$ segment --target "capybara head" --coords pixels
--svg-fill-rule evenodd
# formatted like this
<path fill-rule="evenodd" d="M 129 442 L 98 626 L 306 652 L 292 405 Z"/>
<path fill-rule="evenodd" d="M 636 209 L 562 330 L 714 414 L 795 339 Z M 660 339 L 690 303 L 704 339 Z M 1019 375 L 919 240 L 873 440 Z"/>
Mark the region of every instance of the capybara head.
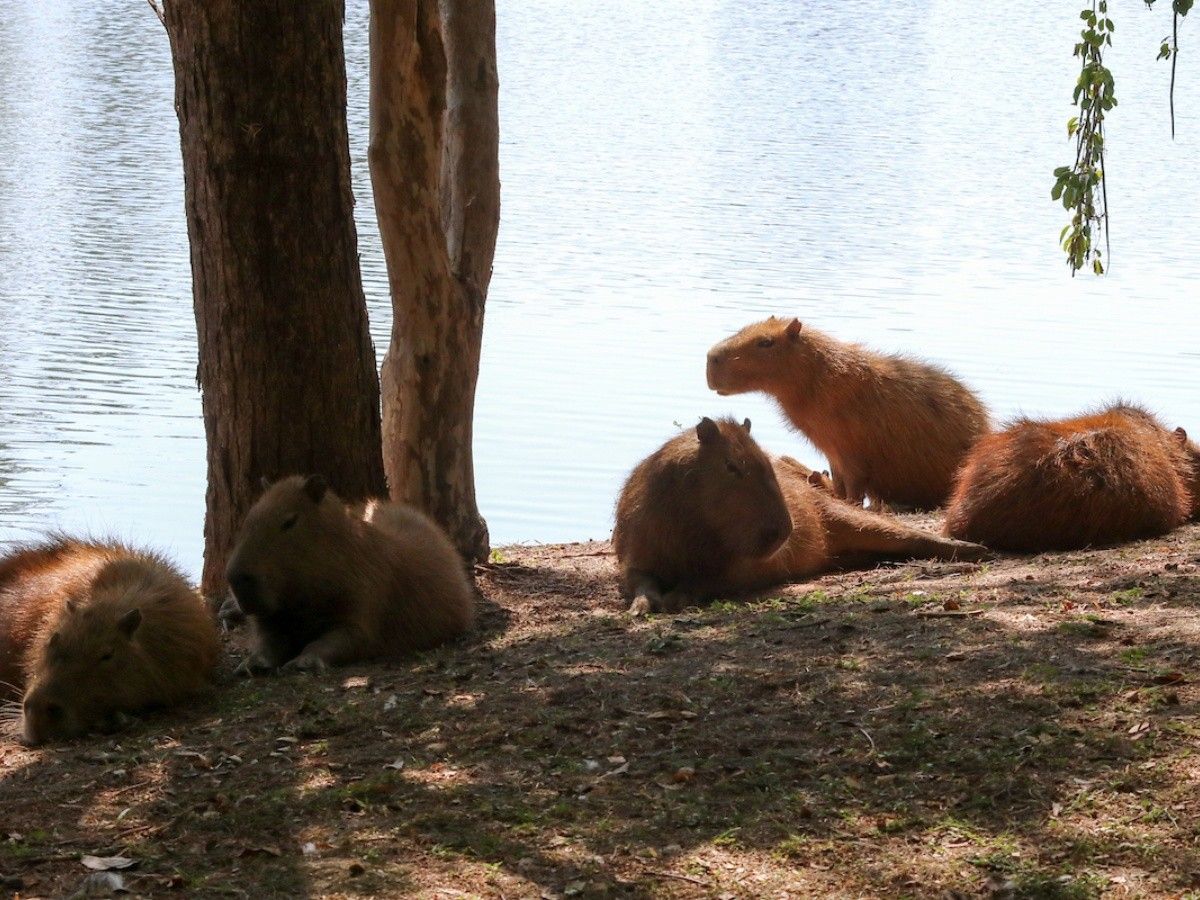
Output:
<path fill-rule="evenodd" d="M 716 421 L 704 417 L 695 429 L 698 446 L 693 481 L 694 499 L 706 525 L 714 531 L 723 546 L 737 556 L 766 556 L 780 548 L 792 531 L 792 523 L 784 497 L 768 457 L 750 436 L 750 419 L 740 425 L 731 420 Z"/>
<path fill-rule="evenodd" d="M 1200 446 L 1190 440 L 1185 429 L 1179 427 L 1174 430 L 1174 436 L 1182 445 L 1187 454 L 1190 465 L 1190 476 L 1187 480 L 1187 484 L 1191 497 L 1191 519 L 1200 518 Z"/>
<path fill-rule="evenodd" d="M 90 602 L 80 598 L 68 598 L 36 657 L 38 661 L 27 688 L 22 705 L 22 739 L 30 745 L 69 739 L 112 724 L 117 710 L 140 706 L 136 693 L 144 688 L 144 655 L 138 639 L 143 617 L 141 609 L 120 601 L 131 590 L 139 590 L 140 573 L 130 574 L 136 564 L 124 559 L 108 564 L 92 582 Z M 162 599 L 147 593 L 144 601 L 152 603 Z"/>
<path fill-rule="evenodd" d="M 804 364 L 811 351 L 802 323 L 797 319 L 786 320 L 773 317 L 751 325 L 712 347 L 707 356 L 707 379 L 709 388 L 722 395 L 767 390 L 784 377 L 793 387 L 803 390 L 810 386 L 800 382 L 809 367 Z"/>
<path fill-rule="evenodd" d="M 315 547 L 320 546 L 327 552 L 348 525 L 344 506 L 320 474 L 306 477 L 292 476 L 281 480 L 270 486 L 250 510 L 243 523 L 226 571 L 227 579 L 238 604 L 246 615 L 269 615 L 281 609 L 297 578 L 303 579 Z"/>

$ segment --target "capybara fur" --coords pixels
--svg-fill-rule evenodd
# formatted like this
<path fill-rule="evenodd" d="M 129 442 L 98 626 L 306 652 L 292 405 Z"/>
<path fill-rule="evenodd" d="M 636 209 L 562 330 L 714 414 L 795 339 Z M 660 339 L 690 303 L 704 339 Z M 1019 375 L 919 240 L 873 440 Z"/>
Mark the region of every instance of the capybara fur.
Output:
<path fill-rule="evenodd" d="M 671 440 L 632 470 L 618 500 L 613 542 L 621 573 L 621 594 L 636 611 L 675 611 L 693 603 L 720 596 L 741 594 L 812 576 L 831 569 L 859 567 L 888 559 L 926 558 L 968 560 L 984 559 L 988 552 L 977 545 L 931 535 L 837 499 L 812 480 L 813 471 L 789 458 L 770 459 L 750 436 L 750 423 L 707 419 Z"/>
<path fill-rule="evenodd" d="M 1171 432 L 1150 413 L 1133 405 L 1117 404 L 1094 413 L 1059 421 L 1019 420 L 1006 429 L 981 439 L 963 464 L 947 511 L 946 528 L 950 535 L 1010 551 L 1033 552 L 1103 546 L 1166 533 L 1197 515 L 1200 509 L 1200 451 L 1181 428 Z"/>
<path fill-rule="evenodd" d="M 376 502 L 350 507 L 338 498 L 320 476 L 292 476 L 272 484 L 248 513 L 227 568 L 227 579 L 241 609 L 254 621 L 256 649 L 240 670 L 244 673 L 277 669 L 314 669 L 431 648 L 470 630 L 474 619 L 474 590 L 462 559 L 441 528 L 419 511 L 401 504 Z"/>
<path fill-rule="evenodd" d="M 0 681 L 12 697 L 23 696 L 19 711 L 9 718 L 19 722 L 22 739 L 32 745 L 76 737 L 94 729 L 112 728 L 126 712 L 173 705 L 209 687 L 219 653 L 216 629 L 200 596 L 174 566 L 155 554 L 114 543 L 55 537 L 42 544 L 18 548 L 0 561 Z"/>
<path fill-rule="evenodd" d="M 859 506 L 866 496 L 875 505 L 889 504 L 928 510 L 942 505 L 949 495 L 955 473 L 970 447 L 990 429 L 988 413 L 979 398 L 946 371 L 924 362 L 899 355 L 884 355 L 832 338 L 798 321 L 772 318 L 749 326 L 711 348 L 707 361 L 708 386 L 722 395 L 759 391 L 774 397 L 787 417 L 829 460 L 835 495 Z"/>

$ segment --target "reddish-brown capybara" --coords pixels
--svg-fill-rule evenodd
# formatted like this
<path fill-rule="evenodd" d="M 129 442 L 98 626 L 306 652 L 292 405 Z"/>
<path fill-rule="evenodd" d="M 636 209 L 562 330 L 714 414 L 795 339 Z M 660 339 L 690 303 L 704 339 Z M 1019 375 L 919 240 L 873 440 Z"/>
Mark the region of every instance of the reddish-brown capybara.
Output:
<path fill-rule="evenodd" d="M 791 459 L 770 459 L 750 436 L 750 423 L 704 418 L 697 427 L 672 439 L 632 470 L 618 500 L 613 542 L 621 573 L 621 593 L 635 611 L 675 611 L 696 602 L 718 596 L 745 593 L 839 568 L 861 567 L 887 559 L 922 558 L 972 560 L 984 558 L 988 551 L 977 545 L 931 535 L 841 501 L 810 481 L 812 471 Z"/>
<path fill-rule="evenodd" d="M 419 511 L 401 504 L 375 503 L 350 507 L 338 498 L 320 476 L 291 476 L 273 484 L 248 513 L 227 568 L 228 581 L 239 606 L 255 623 L 256 649 L 239 670 L 245 673 L 277 669 L 311 669 L 431 648 L 468 631 L 474 622 L 475 594 L 462 559 L 440 527 Z"/>
<path fill-rule="evenodd" d="M 947 533 L 1003 550 L 1030 552 L 1100 546 L 1166 533 L 1200 513 L 1200 451 L 1181 428 L 1171 432 L 1151 414 L 1136 406 L 1118 404 L 1094 413 L 1062 421 L 1019 420 L 1005 430 L 981 439 L 968 456 L 960 472 L 947 511 Z"/>
<path fill-rule="evenodd" d="M 708 386 L 722 395 L 760 391 L 775 397 L 788 419 L 829 459 L 835 495 L 860 506 L 865 496 L 875 505 L 886 503 L 929 510 L 943 504 L 949 495 L 955 473 L 968 449 L 990 429 L 988 413 L 978 397 L 944 370 L 924 362 L 897 355 L 881 355 L 860 346 L 836 340 L 795 320 L 771 318 L 747 327 L 710 349 L 707 361 Z"/>
<path fill-rule="evenodd" d="M 24 695 L 19 711 L 14 710 L 23 740 L 32 745 L 79 736 L 93 729 L 112 727 L 124 713 L 171 705 L 207 689 L 219 654 L 216 629 L 201 598 L 179 571 L 159 555 L 114 543 L 56 537 L 42 544 L 19 548 L 0 560 L 0 677 L 13 697 Z"/>

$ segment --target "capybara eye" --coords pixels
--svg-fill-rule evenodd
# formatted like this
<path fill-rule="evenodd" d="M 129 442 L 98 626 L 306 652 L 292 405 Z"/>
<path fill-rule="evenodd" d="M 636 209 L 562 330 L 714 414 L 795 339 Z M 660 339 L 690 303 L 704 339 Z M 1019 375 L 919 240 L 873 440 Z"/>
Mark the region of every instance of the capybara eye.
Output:
<path fill-rule="evenodd" d="M 775 344 L 775 340 L 772 338 L 760 338 L 757 342 L 757 346 L 761 348 L 770 348 Z"/>
<path fill-rule="evenodd" d="M 281 525 L 281 530 L 286 531 L 294 527 L 298 520 L 298 514 L 293 514 L 283 521 Z"/>
<path fill-rule="evenodd" d="M 728 460 L 727 465 L 727 470 L 731 473 L 735 475 L 741 476 L 743 474 L 741 469 L 734 463 Z"/>

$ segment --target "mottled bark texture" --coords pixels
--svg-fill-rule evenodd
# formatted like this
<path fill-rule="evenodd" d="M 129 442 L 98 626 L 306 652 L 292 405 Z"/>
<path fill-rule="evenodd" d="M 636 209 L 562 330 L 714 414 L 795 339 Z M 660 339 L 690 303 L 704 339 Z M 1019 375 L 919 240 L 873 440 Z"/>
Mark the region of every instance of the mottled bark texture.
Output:
<path fill-rule="evenodd" d="M 165 18 L 173 53 L 199 348 L 199 374 L 208 450 L 208 485 L 202 589 L 211 597 L 224 590 L 224 567 L 237 526 L 259 492 L 260 479 L 295 473 L 322 473 L 347 500 L 384 494 L 378 383 L 359 268 L 348 149 L 342 0 L 167 0 Z"/>
<path fill-rule="evenodd" d="M 370 170 L 394 308 L 392 338 L 382 369 L 384 461 L 393 497 L 418 505 L 443 524 L 467 559 L 485 559 L 489 548 L 488 530 L 478 511 L 474 489 L 472 425 L 486 293 L 489 284 L 499 218 L 498 138 L 494 0 L 411 0 L 372 0 L 370 34 Z"/>

